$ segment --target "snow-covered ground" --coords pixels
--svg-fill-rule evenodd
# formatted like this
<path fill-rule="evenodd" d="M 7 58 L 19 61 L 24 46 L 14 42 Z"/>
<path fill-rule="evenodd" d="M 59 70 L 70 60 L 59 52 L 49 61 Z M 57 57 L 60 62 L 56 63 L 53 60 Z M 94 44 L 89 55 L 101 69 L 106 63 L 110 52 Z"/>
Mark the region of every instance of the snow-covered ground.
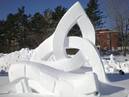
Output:
<path fill-rule="evenodd" d="M 128 62 L 129 58 L 129 55 L 125 56 L 121 55 L 117 56 L 109 55 L 111 56 L 103 56 L 102 59 L 105 69 L 106 73 L 117 73 L 121 70 L 125 73 L 129 73 L 129 60 Z"/>

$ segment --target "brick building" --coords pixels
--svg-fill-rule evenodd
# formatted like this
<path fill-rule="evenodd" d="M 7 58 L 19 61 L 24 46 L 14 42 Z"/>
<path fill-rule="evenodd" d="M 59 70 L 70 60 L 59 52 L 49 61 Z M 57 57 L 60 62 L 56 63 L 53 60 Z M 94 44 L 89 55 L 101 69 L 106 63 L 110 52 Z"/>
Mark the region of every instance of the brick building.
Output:
<path fill-rule="evenodd" d="M 118 47 L 118 32 L 112 31 L 108 29 L 102 29 L 100 30 L 96 30 L 96 43 L 97 47 L 101 48 L 102 49 L 109 49 L 116 50 Z"/>

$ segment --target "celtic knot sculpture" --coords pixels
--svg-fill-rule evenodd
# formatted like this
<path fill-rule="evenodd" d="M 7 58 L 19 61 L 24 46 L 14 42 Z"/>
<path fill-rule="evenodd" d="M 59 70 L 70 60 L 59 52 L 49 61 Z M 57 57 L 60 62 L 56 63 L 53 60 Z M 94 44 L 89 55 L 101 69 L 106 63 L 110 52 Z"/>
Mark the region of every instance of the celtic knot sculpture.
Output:
<path fill-rule="evenodd" d="M 29 60 L 31 61 L 24 61 L 14 64 L 12 64 L 9 70 L 9 81 L 16 85 L 12 85 L 13 89 L 13 93 L 33 93 L 45 95 L 50 95 L 53 97 L 94 97 L 99 96 L 100 93 L 101 95 L 101 91 L 100 86 L 101 88 L 100 82 L 104 83 L 108 83 L 103 66 L 101 59 L 95 46 L 95 32 L 93 27 L 89 19 L 85 13 L 85 12 L 78 1 L 67 11 L 60 21 L 55 31 L 52 36 L 51 36 L 42 43 L 35 49 L 31 59 Z M 69 38 L 67 35 L 69 31 L 76 23 L 79 26 L 82 33 L 82 37 L 73 36 L 69 36 Z M 68 49 L 69 48 L 75 48 L 80 50 L 75 54 L 76 55 L 70 56 L 66 53 L 66 49 Z M 87 61 L 89 65 L 91 65 L 92 70 L 90 72 L 86 72 L 86 69 L 85 65 Z M 79 68 L 84 68 L 85 66 L 84 72 L 77 72 L 81 69 Z"/>

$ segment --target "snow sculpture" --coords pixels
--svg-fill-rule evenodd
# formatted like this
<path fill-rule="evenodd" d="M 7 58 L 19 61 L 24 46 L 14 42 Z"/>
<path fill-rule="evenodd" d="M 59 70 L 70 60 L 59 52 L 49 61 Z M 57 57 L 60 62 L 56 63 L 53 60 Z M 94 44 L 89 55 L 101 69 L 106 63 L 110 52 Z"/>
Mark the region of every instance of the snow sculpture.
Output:
<path fill-rule="evenodd" d="M 110 56 L 109 64 L 110 63 L 112 63 L 110 64 L 115 63 L 114 57 L 112 53 Z"/>
<path fill-rule="evenodd" d="M 106 89 L 111 89 L 104 84 L 109 84 L 108 80 L 107 80 L 101 59 L 95 46 L 95 32 L 93 27 L 89 19 L 82 8 L 79 2 L 77 2 L 72 6 L 62 18 L 59 23 L 53 35 L 51 36 L 47 39 L 34 50 L 32 57 L 29 61 L 19 62 L 15 64 L 12 64 L 9 70 L 9 81 L 14 84 L 9 86 L 14 89 L 10 92 L 17 93 L 35 93 L 43 95 L 48 95 L 54 97 L 95 97 L 100 95 L 104 95 L 108 94 Z M 67 37 L 67 35 L 69 31 L 76 23 L 80 28 L 82 33 L 82 37 L 78 37 L 74 36 Z M 80 50 L 73 56 L 71 56 L 67 55 L 66 50 L 68 48 L 76 48 Z M 80 68 L 84 68 L 86 62 L 88 62 L 90 66 L 91 64 L 92 70 L 93 71 L 88 72 L 87 73 L 85 68 L 83 72 L 78 72 Z M 121 90 L 117 88 L 115 91 Z M 120 97 L 117 95 L 113 96 L 116 97 Z M 119 92 L 119 94 L 122 93 L 123 92 Z M 112 85 L 111 90 L 113 87 Z M 106 96 L 109 97 L 109 95 Z M 102 91 L 105 90 L 104 92 Z"/>
<path fill-rule="evenodd" d="M 118 72 L 119 65 L 117 64 L 114 58 L 114 55 L 112 54 L 111 53 L 110 58 L 108 65 L 110 66 L 110 71 L 113 72 Z"/>
<path fill-rule="evenodd" d="M 112 54 L 109 56 L 110 60 L 103 59 L 103 62 L 105 67 L 105 71 L 108 73 L 120 73 L 121 75 L 121 72 L 126 73 L 128 73 L 129 72 L 128 65 L 129 67 L 129 62 L 127 61 L 122 62 L 121 60 L 121 62 L 117 60 L 116 61 L 113 54 Z M 122 57 L 122 59 L 123 59 L 123 58 Z"/>

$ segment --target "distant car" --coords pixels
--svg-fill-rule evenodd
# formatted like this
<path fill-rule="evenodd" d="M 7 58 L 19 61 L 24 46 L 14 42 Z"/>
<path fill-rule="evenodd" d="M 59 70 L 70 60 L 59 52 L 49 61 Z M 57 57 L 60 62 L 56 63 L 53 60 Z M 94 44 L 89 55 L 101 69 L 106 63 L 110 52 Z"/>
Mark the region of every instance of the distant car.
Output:
<path fill-rule="evenodd" d="M 105 50 L 105 55 L 111 55 L 111 54 L 115 55 L 119 55 L 120 54 L 119 51 L 115 51 L 107 50 L 106 52 Z"/>

